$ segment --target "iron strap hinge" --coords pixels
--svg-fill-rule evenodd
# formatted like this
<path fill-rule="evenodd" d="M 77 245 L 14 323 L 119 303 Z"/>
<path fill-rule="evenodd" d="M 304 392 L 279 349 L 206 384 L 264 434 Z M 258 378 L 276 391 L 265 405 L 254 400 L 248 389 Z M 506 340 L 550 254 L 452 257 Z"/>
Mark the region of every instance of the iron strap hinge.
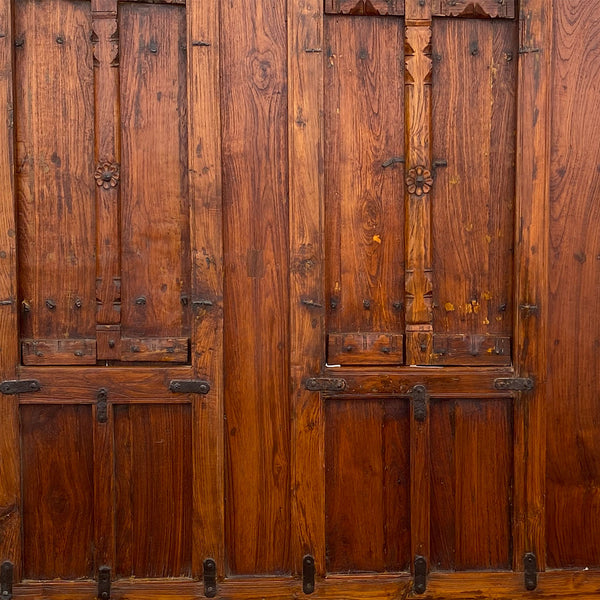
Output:
<path fill-rule="evenodd" d="M 524 578 L 525 586 L 526 590 L 531 591 L 535 590 L 537 586 L 537 562 L 536 555 L 532 552 L 524 554 Z"/>
<path fill-rule="evenodd" d="M 0 571 L 0 596 L 1 600 L 11 600 L 13 596 L 13 580 L 14 568 L 13 563 L 9 561 L 6 561 L 1 564 Z"/>
<path fill-rule="evenodd" d="M 499 378 L 494 380 L 494 388 L 498 390 L 507 391 L 530 391 L 534 389 L 535 383 L 533 379 L 529 378 L 511 377 L 513 378 Z"/>
<path fill-rule="evenodd" d="M 32 380 L 6 380 L 0 383 L 0 392 L 6 395 L 10 395 L 34 392 L 41 391 L 41 386 L 39 381 L 31 379 Z"/>
<path fill-rule="evenodd" d="M 209 598 L 215 597 L 217 593 L 217 569 L 215 560 L 211 558 L 206 558 L 203 563 L 204 594 L 204 595 Z"/>
<path fill-rule="evenodd" d="M 169 386 L 169 390 L 174 393 L 189 394 L 207 394 L 211 389 L 208 381 L 200 380 L 171 380 Z"/>
<path fill-rule="evenodd" d="M 305 555 L 303 559 L 302 580 L 302 588 L 304 594 L 312 594 L 315 590 L 315 558 L 311 555 Z"/>
<path fill-rule="evenodd" d="M 419 555 L 415 557 L 414 564 L 414 592 L 417 594 L 421 594 L 425 593 L 426 589 L 427 581 L 427 561 L 425 557 Z"/>
<path fill-rule="evenodd" d="M 305 388 L 310 391 L 326 391 L 339 392 L 346 389 L 347 383 L 345 379 L 339 378 L 328 378 L 323 377 L 319 378 L 310 378 L 305 381 Z"/>

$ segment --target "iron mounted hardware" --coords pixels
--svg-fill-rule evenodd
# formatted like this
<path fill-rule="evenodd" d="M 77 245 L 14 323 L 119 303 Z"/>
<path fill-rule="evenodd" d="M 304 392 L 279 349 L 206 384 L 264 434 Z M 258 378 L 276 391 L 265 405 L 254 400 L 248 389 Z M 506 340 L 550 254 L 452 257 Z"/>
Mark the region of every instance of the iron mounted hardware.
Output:
<path fill-rule="evenodd" d="M 427 567 L 427 562 L 425 557 L 421 556 L 416 556 L 414 562 L 414 592 L 417 594 L 422 594 L 426 591 Z"/>
<path fill-rule="evenodd" d="M 204 573 L 204 593 L 206 597 L 211 598 L 215 597 L 217 592 L 216 580 L 217 574 L 216 567 L 216 563 L 213 558 L 209 558 L 204 561 L 203 565 Z"/>
<path fill-rule="evenodd" d="M 303 583 L 302 587 L 304 594 L 312 594 L 315 589 L 315 561 L 313 556 L 309 555 L 305 555 L 303 559 Z"/>
<path fill-rule="evenodd" d="M 535 590 L 537 586 L 537 561 L 536 557 L 534 553 L 526 553 L 524 556 L 524 574 L 525 586 L 526 590 L 531 591 Z"/>
<path fill-rule="evenodd" d="M 98 580 L 98 592 L 97 596 L 99 600 L 109 600 L 111 596 L 111 567 L 106 566 L 99 567 Z"/>
<path fill-rule="evenodd" d="M 100 423 L 106 423 L 108 420 L 108 407 L 107 402 L 108 392 L 106 388 L 102 388 L 98 390 L 96 397 L 97 399 L 97 421 Z"/>
<path fill-rule="evenodd" d="M 428 395 L 426 387 L 421 384 L 416 385 L 410 390 L 409 395 L 413 403 L 414 417 L 417 422 L 425 422 L 427 415 L 427 407 Z"/>
<path fill-rule="evenodd" d="M 305 381 L 305 388 L 310 391 L 342 391 L 345 389 L 347 384 L 345 380 L 341 378 L 310 378 Z"/>
<path fill-rule="evenodd" d="M 12 589 L 13 583 L 13 579 L 14 567 L 13 563 L 9 561 L 2 562 L 0 569 L 0 596 L 1 600 L 11 600 L 13 596 Z"/>
<path fill-rule="evenodd" d="M 494 388 L 498 390 L 523 391 L 530 391 L 534 389 L 535 385 L 533 379 L 529 378 L 519 378 L 516 377 L 512 378 L 499 378 L 494 381 Z"/>
<path fill-rule="evenodd" d="M 200 394 L 207 394 L 210 390 L 210 386 L 209 382 L 202 380 L 171 380 L 169 386 L 169 390 L 174 393 L 178 393 L 187 394 L 191 393 Z"/>
<path fill-rule="evenodd" d="M 40 383 L 36 380 L 5 380 L 0 385 L 0 392 L 6 395 L 19 394 L 39 391 L 41 387 Z"/>

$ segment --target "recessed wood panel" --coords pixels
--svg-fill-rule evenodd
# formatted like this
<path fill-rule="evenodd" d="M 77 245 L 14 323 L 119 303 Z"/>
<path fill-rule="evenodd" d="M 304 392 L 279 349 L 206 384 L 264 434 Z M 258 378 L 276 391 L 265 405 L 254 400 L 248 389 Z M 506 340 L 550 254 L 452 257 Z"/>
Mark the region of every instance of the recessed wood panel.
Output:
<path fill-rule="evenodd" d="M 95 327 L 95 231 L 93 134 L 94 130 L 92 55 L 89 39 L 91 24 L 89 3 L 55 0 L 40 3 L 32 0 L 17 0 L 15 4 L 15 95 L 14 118 L 16 145 L 16 178 L 18 221 L 19 280 L 21 307 L 21 334 L 31 340 L 60 340 L 93 338 Z M 55 355 L 48 351 L 37 363 L 81 364 L 81 358 L 71 353 Z"/>
<path fill-rule="evenodd" d="M 332 573 L 372 571 L 377 572 L 407 570 L 410 563 L 410 462 L 409 406 L 406 400 L 370 400 L 357 398 L 350 400 L 330 400 L 326 406 L 326 518 L 327 570 Z"/>
<path fill-rule="evenodd" d="M 511 562 L 511 512 L 513 459 L 512 412 L 510 400 L 460 400 L 433 402 L 430 408 L 431 456 L 431 568 L 438 570 L 509 569 Z"/>
<path fill-rule="evenodd" d="M 91 407 L 82 405 L 54 406 L 31 405 L 21 407 L 21 430 L 23 513 L 23 572 L 26 579 L 72 579 L 92 577 L 94 572 L 93 551 L 94 512 L 93 507 L 93 426 Z"/>
<path fill-rule="evenodd" d="M 189 318 L 191 306 L 190 288 L 189 209 L 187 159 L 187 108 L 185 7 L 173 5 L 123 3 L 119 5 L 122 154 L 121 191 L 122 215 L 122 324 L 124 337 L 174 337 L 189 336 Z M 139 352 L 136 359 L 145 360 L 144 352 Z M 145 359 L 156 360 L 152 351 Z"/>
<path fill-rule="evenodd" d="M 192 532 L 192 472 L 191 405 L 128 405 L 114 407 L 115 441 L 116 534 L 117 544 L 115 573 L 120 576 L 155 577 L 191 576 Z"/>
<path fill-rule="evenodd" d="M 356 19 L 328 17 L 325 29 L 325 118 L 325 231 L 328 303 L 328 330 L 335 333 L 376 331 L 391 333 L 403 331 L 404 241 L 403 177 L 404 125 L 402 84 L 403 80 L 403 28 L 399 20 L 382 18 Z"/>
<path fill-rule="evenodd" d="M 514 195 L 515 185 L 516 69 L 517 59 L 516 26 L 513 22 L 470 19 L 438 19 L 433 23 L 433 161 L 446 161 L 447 165 L 436 168 L 432 202 L 434 331 L 440 333 L 506 337 L 512 335 L 512 264 Z M 470 364 L 498 364 L 498 355 L 474 349 Z M 511 355 L 503 354 L 503 363 Z"/>
<path fill-rule="evenodd" d="M 552 96 L 553 118 L 551 173 L 549 304 L 548 309 L 549 347 L 547 414 L 547 484 L 546 517 L 548 564 L 552 568 L 600 566 L 600 405 L 598 401 L 600 386 L 600 321 L 598 317 L 598 293 L 600 286 L 600 116 L 598 109 L 600 94 L 600 54 L 597 47 L 600 34 L 600 15 L 597 2 L 576 1 L 555 3 L 553 82 Z"/>

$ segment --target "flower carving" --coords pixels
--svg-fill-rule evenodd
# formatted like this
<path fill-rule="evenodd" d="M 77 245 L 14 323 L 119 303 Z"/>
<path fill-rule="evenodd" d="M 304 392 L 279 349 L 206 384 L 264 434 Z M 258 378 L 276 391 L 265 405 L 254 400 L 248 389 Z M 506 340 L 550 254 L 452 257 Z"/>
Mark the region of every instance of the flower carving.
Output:
<path fill-rule="evenodd" d="M 116 187 L 118 185 L 120 176 L 119 165 L 108 161 L 101 161 L 99 164 L 95 172 L 94 177 L 98 186 L 106 190 Z"/>
<path fill-rule="evenodd" d="M 414 194 L 419 197 L 430 192 L 433 183 L 433 179 L 430 171 L 422 166 L 416 166 L 408 171 L 406 179 L 406 185 L 410 194 Z"/>

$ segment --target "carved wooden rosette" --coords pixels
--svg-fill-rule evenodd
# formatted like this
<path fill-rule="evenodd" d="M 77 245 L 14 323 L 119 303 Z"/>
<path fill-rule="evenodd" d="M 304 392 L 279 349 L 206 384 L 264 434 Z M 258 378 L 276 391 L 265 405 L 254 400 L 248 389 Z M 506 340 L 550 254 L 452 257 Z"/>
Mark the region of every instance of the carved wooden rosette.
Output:
<path fill-rule="evenodd" d="M 433 329 L 432 325 L 431 228 L 431 218 L 430 191 L 433 184 L 431 150 L 431 8 L 420 6 L 417 0 L 406 2 L 405 59 L 406 163 L 406 269 L 405 288 L 406 310 L 406 359 L 409 364 L 429 364 L 432 352 Z"/>
<path fill-rule="evenodd" d="M 97 322 L 99 326 L 116 325 L 120 323 L 120 275 L 119 202 L 119 192 L 118 177 L 120 161 L 119 84 L 119 38 L 117 12 L 117 0 L 92 0 L 92 36 L 94 68 L 95 127 L 96 193 L 96 232 Z M 98 354 L 98 358 L 114 358 Z"/>

